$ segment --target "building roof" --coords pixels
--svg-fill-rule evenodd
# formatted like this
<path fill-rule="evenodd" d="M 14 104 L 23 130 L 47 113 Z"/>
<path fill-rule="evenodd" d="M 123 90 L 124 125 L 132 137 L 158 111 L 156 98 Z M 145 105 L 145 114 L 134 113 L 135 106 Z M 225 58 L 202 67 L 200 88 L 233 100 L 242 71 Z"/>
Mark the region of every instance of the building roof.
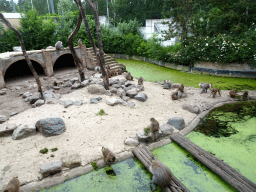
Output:
<path fill-rule="evenodd" d="M 6 19 L 10 19 L 21 18 L 21 14 L 19 13 L 3 13 L 3 14 Z"/>

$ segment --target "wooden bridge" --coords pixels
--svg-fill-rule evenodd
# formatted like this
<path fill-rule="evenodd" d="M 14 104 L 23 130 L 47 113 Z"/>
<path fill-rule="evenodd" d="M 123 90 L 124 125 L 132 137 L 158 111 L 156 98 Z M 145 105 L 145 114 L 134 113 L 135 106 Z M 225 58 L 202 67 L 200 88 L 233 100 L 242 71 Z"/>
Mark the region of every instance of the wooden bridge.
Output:
<path fill-rule="evenodd" d="M 233 168 L 216 157 L 208 152 L 204 150 L 179 133 L 173 133 L 170 138 L 181 146 L 193 155 L 197 159 L 215 173 L 232 186 L 238 191 L 243 192 L 256 192 L 256 184 L 251 181 L 238 172 Z M 134 155 L 139 159 L 148 170 L 150 166 L 153 155 L 146 146 L 142 147 L 136 148 L 133 151 Z M 175 188 L 170 185 L 169 190 L 175 192 L 189 191 L 175 176 L 171 183 L 173 182 L 182 189 Z"/>

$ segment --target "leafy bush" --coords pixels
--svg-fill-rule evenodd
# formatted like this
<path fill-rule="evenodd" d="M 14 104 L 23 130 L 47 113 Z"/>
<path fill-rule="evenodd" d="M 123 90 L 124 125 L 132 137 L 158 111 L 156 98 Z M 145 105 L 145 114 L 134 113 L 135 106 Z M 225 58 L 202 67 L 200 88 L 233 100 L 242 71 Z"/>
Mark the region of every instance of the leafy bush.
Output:
<path fill-rule="evenodd" d="M 117 26 L 118 30 L 123 34 L 126 35 L 130 33 L 135 34 L 133 35 L 139 34 L 138 29 L 138 28 L 142 26 L 136 18 L 134 20 L 130 20 L 129 23 L 124 22 L 122 23 L 118 23 Z"/>

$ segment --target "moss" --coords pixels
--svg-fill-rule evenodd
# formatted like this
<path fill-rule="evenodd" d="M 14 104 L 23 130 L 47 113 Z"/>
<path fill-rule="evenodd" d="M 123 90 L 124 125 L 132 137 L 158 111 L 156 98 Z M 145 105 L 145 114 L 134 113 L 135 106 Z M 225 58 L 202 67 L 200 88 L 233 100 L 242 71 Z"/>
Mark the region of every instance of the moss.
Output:
<path fill-rule="evenodd" d="M 54 152 L 58 150 L 58 148 L 52 148 L 51 151 Z"/>
<path fill-rule="evenodd" d="M 49 149 L 45 148 L 39 151 L 40 153 L 45 154 L 49 151 L 47 150 Z"/>
<path fill-rule="evenodd" d="M 91 164 L 94 170 L 96 171 L 100 168 L 97 166 L 97 162 L 93 161 L 92 163 L 91 161 Z"/>
<path fill-rule="evenodd" d="M 145 135 L 148 135 L 150 131 L 150 127 L 146 127 L 148 128 L 144 128 L 144 131 Z"/>
<path fill-rule="evenodd" d="M 107 115 L 109 114 L 105 113 L 105 112 L 102 108 L 96 115 L 96 116 L 101 115 L 99 116 Z"/>

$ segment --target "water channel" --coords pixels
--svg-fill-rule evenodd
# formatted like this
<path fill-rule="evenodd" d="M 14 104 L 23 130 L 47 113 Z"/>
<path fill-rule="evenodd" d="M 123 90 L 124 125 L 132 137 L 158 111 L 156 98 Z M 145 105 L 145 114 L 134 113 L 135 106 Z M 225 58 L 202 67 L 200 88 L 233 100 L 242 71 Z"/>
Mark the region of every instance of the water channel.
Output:
<path fill-rule="evenodd" d="M 186 137 L 196 144 L 225 162 L 234 168 L 239 172 L 256 184 L 256 102 L 241 103 L 226 105 L 215 109 L 208 114 L 200 123 L 193 132 L 189 133 Z M 61 184 L 41 191 L 46 192 L 81 192 L 85 191 L 94 192 L 105 191 L 103 192 L 114 191 L 151 191 L 150 185 L 151 175 L 144 169 L 142 164 L 135 159 L 130 159 L 111 165 L 116 175 L 109 175 L 106 173 L 109 168 L 104 168 L 65 182 Z M 184 149 L 174 142 L 152 151 L 154 155 L 170 168 L 173 173 L 189 190 L 197 192 L 236 191 L 236 190 L 198 161 Z M 136 75 L 140 76 L 140 72 Z M 240 82 L 239 85 L 244 84 Z"/>

